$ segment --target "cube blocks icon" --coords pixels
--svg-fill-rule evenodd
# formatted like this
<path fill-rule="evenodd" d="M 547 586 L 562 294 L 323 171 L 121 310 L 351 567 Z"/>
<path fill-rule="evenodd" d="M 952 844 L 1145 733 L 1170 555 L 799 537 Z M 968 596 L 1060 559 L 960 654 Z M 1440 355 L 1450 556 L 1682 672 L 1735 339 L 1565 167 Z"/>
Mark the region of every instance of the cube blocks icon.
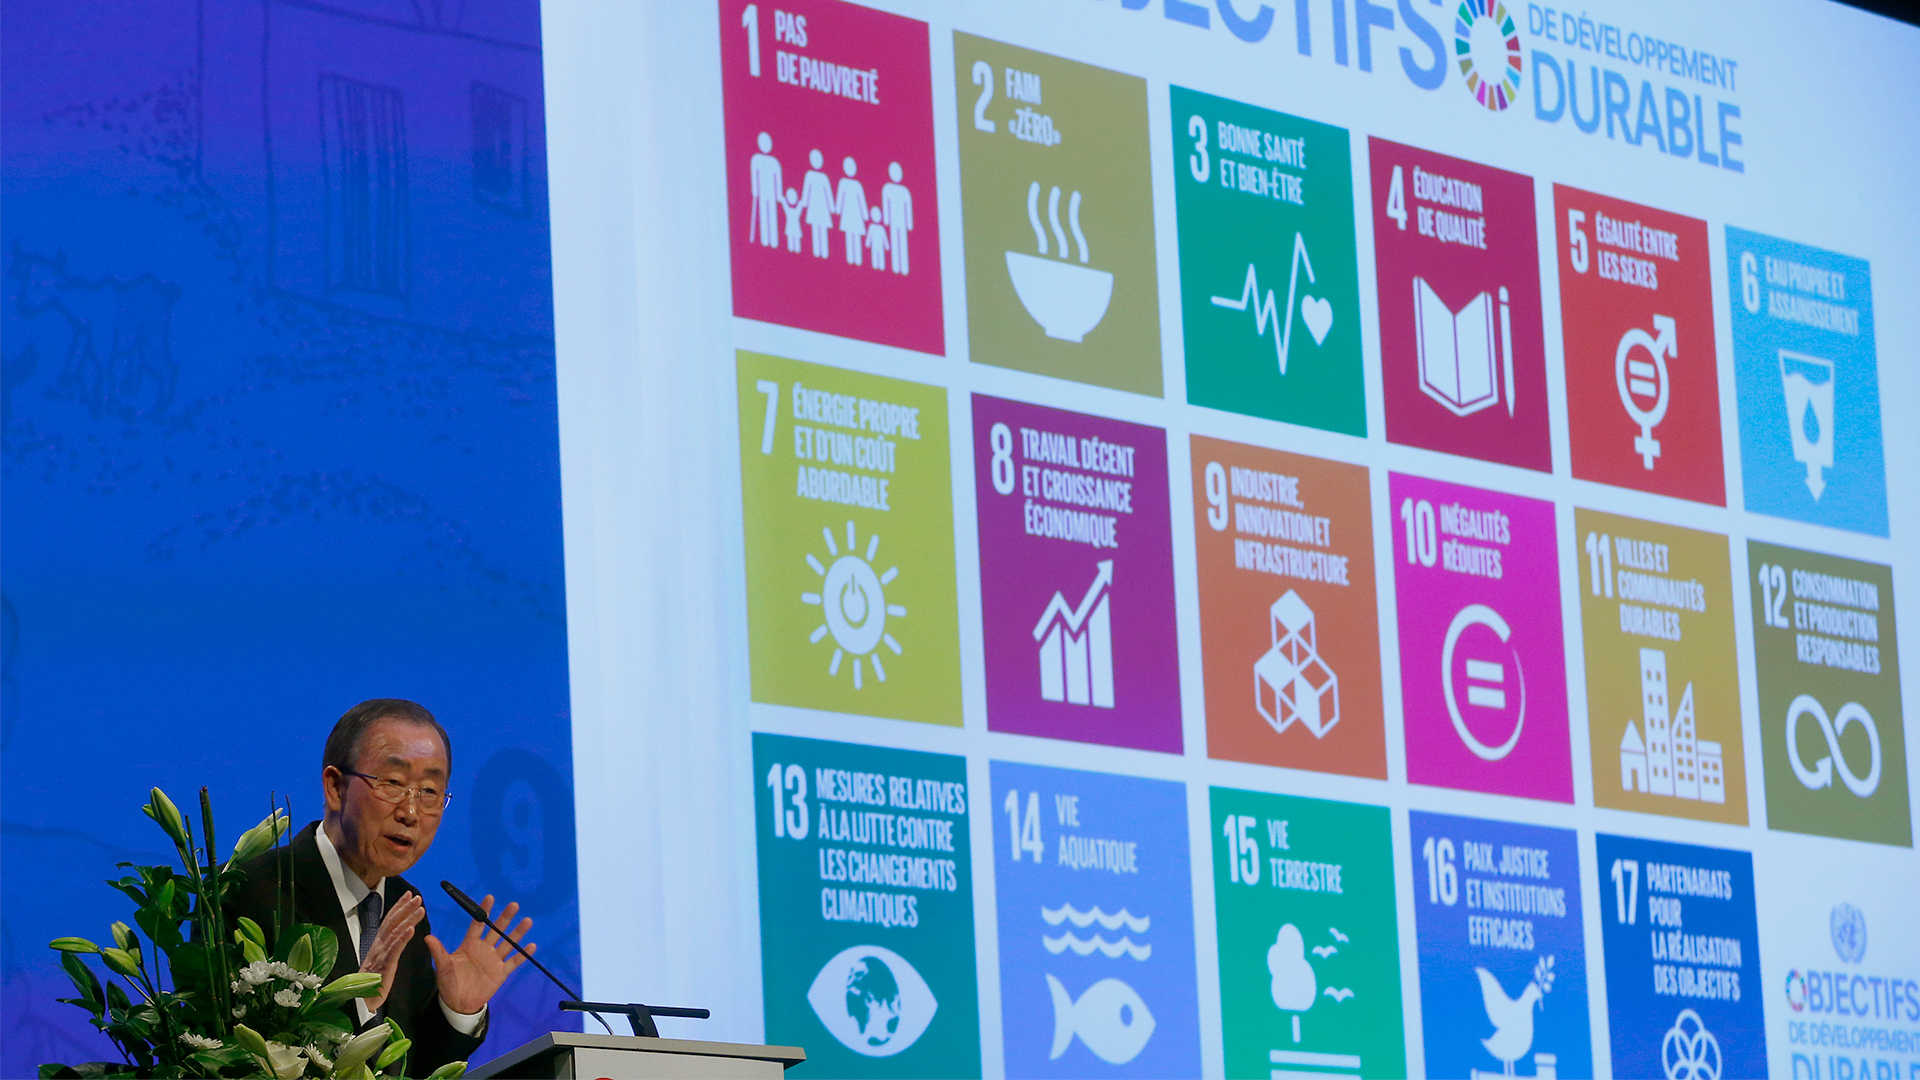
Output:
<path fill-rule="evenodd" d="M 1317 636 L 1314 613 L 1295 591 L 1290 590 L 1270 607 L 1270 649 L 1254 664 L 1256 709 L 1278 733 L 1299 722 L 1319 739 L 1339 721 L 1338 678 L 1317 654 Z"/>

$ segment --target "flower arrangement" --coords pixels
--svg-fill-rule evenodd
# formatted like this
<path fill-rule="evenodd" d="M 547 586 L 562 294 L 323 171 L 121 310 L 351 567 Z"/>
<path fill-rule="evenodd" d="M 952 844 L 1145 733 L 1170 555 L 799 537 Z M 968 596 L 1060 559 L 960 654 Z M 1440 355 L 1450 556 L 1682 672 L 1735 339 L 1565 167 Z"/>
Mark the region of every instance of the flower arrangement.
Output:
<path fill-rule="evenodd" d="M 200 789 L 201 829 L 197 843 L 192 825 L 157 787 L 142 809 L 170 838 L 184 868 L 117 864 L 132 873 L 106 883 L 135 902 L 134 928 L 121 921 L 111 925 L 111 946 L 69 936 L 51 942 L 80 996 L 58 999 L 88 1011 L 92 1024 L 114 1042 L 124 1060 L 41 1065 L 40 1077 L 317 1077 L 362 1078 L 403 1075 L 411 1043 L 393 1019 L 357 1033 L 347 1010 L 352 1000 L 379 994 L 381 975 L 357 971 L 326 983 L 338 955 L 338 940 L 330 929 L 273 916 L 268 929 L 243 916 L 229 923 L 221 898 L 245 879 L 241 865 L 279 845 L 291 822 L 287 812 L 278 808 L 239 838 L 224 865 L 215 860 L 213 817 L 208 789 Z M 428 1080 L 454 1080 L 465 1073 L 466 1062 L 453 1062 L 433 1072 Z M 94 954 L 118 981 L 100 979 L 82 957 Z M 159 954 L 149 957 L 141 933 Z M 291 882 L 285 888 L 290 912 Z"/>

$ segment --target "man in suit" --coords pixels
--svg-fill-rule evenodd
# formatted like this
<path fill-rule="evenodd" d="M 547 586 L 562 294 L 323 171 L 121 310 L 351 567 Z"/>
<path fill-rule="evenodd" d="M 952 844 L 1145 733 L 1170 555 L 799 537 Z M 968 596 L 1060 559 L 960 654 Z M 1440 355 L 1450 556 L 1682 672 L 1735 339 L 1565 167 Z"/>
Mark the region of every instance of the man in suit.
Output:
<path fill-rule="evenodd" d="M 451 766 L 450 739 L 430 712 L 412 701 L 376 698 L 352 707 L 336 724 L 325 745 L 321 777 L 326 811 L 323 820 L 308 825 L 291 843 L 244 864 L 248 882 L 228 898 L 229 917 L 248 916 L 272 934 L 279 892 L 279 927 L 303 923 L 331 928 L 340 949 L 328 981 L 360 970 L 382 974 L 381 994 L 351 1004 L 362 1027 L 393 1017 L 413 1042 L 408 1061 L 409 1075 L 425 1075 L 451 1061 L 468 1058 L 484 1041 L 488 1001 L 523 958 L 476 920 L 453 952 L 431 934 L 421 894 L 399 874 L 413 866 L 431 845 L 444 812 Z M 523 944 L 532 919 L 511 926 L 519 904 L 509 903 L 497 922 Z M 491 915 L 493 896 L 481 902 Z"/>

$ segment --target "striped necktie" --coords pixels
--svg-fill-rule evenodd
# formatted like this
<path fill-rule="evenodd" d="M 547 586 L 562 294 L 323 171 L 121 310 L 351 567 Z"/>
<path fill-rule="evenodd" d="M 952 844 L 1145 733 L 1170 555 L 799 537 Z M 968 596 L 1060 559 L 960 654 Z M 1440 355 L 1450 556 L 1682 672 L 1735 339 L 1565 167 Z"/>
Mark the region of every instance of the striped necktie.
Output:
<path fill-rule="evenodd" d="M 384 902 L 380 891 L 375 891 L 368 894 L 358 909 L 360 922 L 359 939 L 359 959 L 364 963 L 376 937 L 383 917 Z"/>

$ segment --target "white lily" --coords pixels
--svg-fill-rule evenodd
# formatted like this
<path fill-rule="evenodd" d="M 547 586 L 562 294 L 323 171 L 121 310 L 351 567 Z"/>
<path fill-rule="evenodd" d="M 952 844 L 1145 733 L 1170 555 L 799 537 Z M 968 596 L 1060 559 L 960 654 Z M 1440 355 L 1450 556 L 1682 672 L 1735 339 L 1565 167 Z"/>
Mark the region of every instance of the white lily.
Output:
<path fill-rule="evenodd" d="M 268 1059 L 273 1073 L 277 1080 L 296 1080 L 304 1074 L 307 1062 L 301 1050 L 278 1042 L 267 1041 Z"/>

